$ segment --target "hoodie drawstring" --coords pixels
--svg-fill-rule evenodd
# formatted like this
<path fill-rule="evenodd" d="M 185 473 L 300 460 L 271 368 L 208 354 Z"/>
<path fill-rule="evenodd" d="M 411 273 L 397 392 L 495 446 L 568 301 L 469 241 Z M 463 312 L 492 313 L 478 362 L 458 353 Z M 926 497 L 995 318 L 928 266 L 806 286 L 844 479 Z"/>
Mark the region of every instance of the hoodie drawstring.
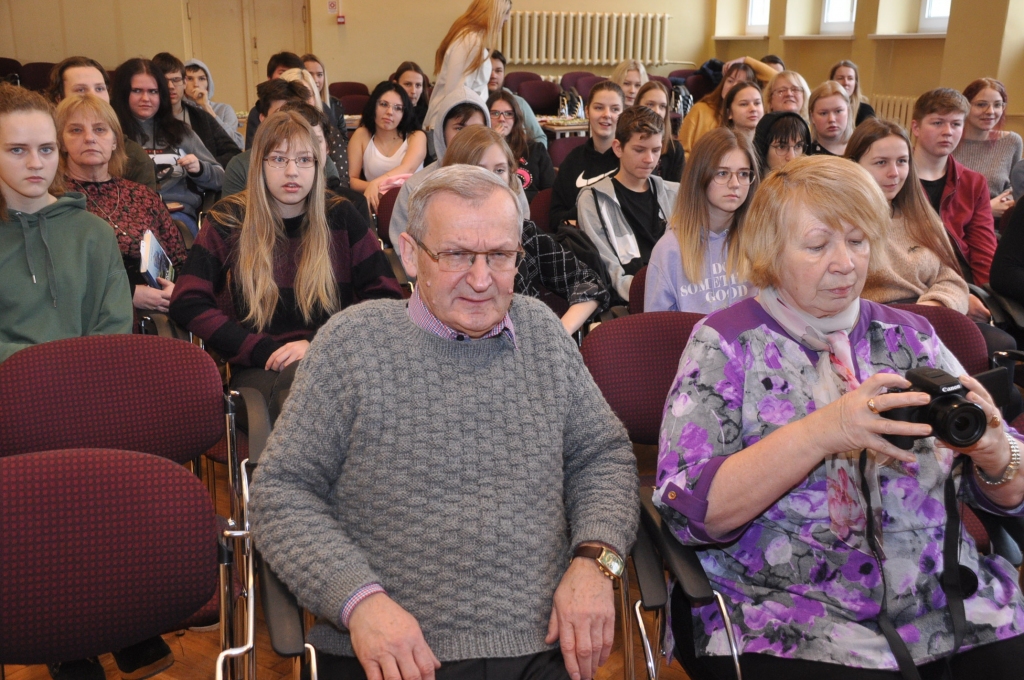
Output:
<path fill-rule="evenodd" d="M 46 256 L 46 271 L 49 289 L 54 307 L 57 307 L 56 277 L 50 249 L 47 241 L 45 216 L 37 213 L 40 235 Z M 29 249 L 30 237 L 27 215 L 19 212 L 17 215 L 21 224 L 26 252 L 26 259 L 30 275 L 34 284 L 38 283 Z"/>

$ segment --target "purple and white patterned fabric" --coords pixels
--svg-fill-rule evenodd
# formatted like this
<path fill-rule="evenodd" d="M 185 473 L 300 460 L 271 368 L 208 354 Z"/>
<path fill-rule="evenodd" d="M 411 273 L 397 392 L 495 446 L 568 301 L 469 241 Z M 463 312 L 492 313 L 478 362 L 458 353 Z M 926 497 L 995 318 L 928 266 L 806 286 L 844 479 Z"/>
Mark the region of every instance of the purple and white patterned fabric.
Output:
<path fill-rule="evenodd" d="M 727 457 L 815 410 L 813 391 L 818 356 L 785 333 L 753 298 L 707 317 L 691 336 L 666 403 L 660 439 L 657 484 L 654 500 L 675 534 L 686 545 L 710 546 L 699 554 L 712 585 L 728 600 L 740 653 L 757 653 L 871 669 L 897 669 L 896 662 L 877 624 L 883 585 L 874 558 L 843 543 L 830 529 L 824 462 L 818 465 L 807 478 L 748 524 L 723 537 L 710 537 L 703 526 L 712 477 Z M 956 455 L 928 438 L 915 443 L 916 464 L 893 463 L 879 469 L 886 547 L 883 565 L 889 590 L 888 612 L 918 665 L 939 658 L 952 650 L 952 625 L 939 577 L 943 569 L 942 544 L 945 520 L 943 485 Z M 862 300 L 860 318 L 849 335 L 859 381 L 879 372 L 904 372 L 918 366 L 936 366 L 958 376 L 964 372 L 923 317 Z M 970 536 L 964 533 L 959 560 L 979 576 L 978 592 L 964 601 L 969 628 L 961 650 L 1024 634 L 1024 604 L 1015 569 L 1000 556 L 980 556 Z M 693 609 L 697 655 L 729 654 L 723 622 L 714 605 Z M 962 478 L 957 471 L 955 480 L 969 504 L 1000 514 L 1024 515 L 1024 507 L 1000 508 L 984 498 L 971 476 Z"/>

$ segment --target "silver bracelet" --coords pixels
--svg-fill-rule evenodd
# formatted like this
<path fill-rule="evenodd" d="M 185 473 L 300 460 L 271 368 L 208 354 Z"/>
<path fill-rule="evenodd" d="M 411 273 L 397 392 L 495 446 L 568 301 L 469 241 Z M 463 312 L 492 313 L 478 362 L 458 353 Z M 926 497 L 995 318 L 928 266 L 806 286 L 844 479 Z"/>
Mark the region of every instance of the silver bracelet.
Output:
<path fill-rule="evenodd" d="M 977 478 L 986 485 L 991 487 L 1003 485 L 1013 479 L 1021 463 L 1021 452 L 1019 444 L 1013 437 L 1006 435 L 1011 453 L 1010 461 L 1003 473 L 998 479 L 994 479 L 988 476 L 979 466 L 975 465 L 975 469 Z"/>

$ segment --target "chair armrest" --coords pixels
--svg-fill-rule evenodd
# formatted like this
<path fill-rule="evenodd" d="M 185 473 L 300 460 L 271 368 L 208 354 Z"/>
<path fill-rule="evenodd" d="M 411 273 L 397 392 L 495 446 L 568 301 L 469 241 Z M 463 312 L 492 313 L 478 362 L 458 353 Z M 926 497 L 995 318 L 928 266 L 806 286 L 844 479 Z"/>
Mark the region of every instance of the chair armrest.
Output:
<path fill-rule="evenodd" d="M 406 273 L 403 266 L 399 255 L 396 249 L 387 246 L 383 251 L 401 288 L 408 291 L 411 296 L 414 286 Z"/>
<path fill-rule="evenodd" d="M 997 325 L 1004 324 L 1010 321 L 1010 315 L 997 298 L 993 295 L 991 291 L 975 284 L 968 284 L 969 292 L 981 300 L 991 313 L 992 321 Z"/>
<path fill-rule="evenodd" d="M 303 615 L 295 597 L 256 552 L 256 562 L 259 573 L 259 591 L 265 619 L 272 647 L 277 654 L 283 657 L 296 657 L 305 654 L 304 641 Z"/>
<path fill-rule="evenodd" d="M 254 467 L 258 462 L 259 458 L 266 446 L 271 430 L 269 411 L 263 395 L 257 389 L 244 387 L 236 390 L 241 400 L 241 405 L 245 410 L 248 428 L 249 465 Z"/>
<path fill-rule="evenodd" d="M 641 524 L 638 528 L 636 541 L 631 552 L 638 587 L 640 591 L 640 598 L 644 608 L 649 611 L 663 608 L 667 604 L 668 596 L 663 563 L 655 547 L 653 539 L 645 526 Z"/>
<path fill-rule="evenodd" d="M 641 521 L 651 536 L 670 573 L 682 587 L 684 595 L 692 605 L 705 605 L 714 602 L 714 597 L 711 585 L 694 549 L 679 542 L 663 519 L 649 497 L 641 497 Z"/>
<path fill-rule="evenodd" d="M 985 290 L 1002 306 L 1012 323 L 1019 328 L 1024 328 L 1024 306 L 1015 300 L 1001 295 L 992 290 L 990 286 L 986 286 Z"/>
<path fill-rule="evenodd" d="M 140 318 L 140 329 L 143 335 L 154 335 L 191 342 L 192 338 L 191 333 L 183 328 L 175 322 L 166 313 L 152 312 Z"/>

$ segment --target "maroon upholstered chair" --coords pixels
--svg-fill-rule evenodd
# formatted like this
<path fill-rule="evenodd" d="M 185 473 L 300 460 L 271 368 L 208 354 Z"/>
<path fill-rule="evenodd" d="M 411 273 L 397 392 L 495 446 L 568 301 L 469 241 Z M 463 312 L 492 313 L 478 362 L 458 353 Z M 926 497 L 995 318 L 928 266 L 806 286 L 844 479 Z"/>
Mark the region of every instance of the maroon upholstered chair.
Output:
<path fill-rule="evenodd" d="M 697 72 L 697 69 L 678 69 L 669 73 L 669 78 L 680 78 L 684 79 Z"/>
<path fill-rule="evenodd" d="M 8 76 L 17 74 L 20 80 L 20 73 L 21 63 L 14 59 L 0 57 L 0 79 L 6 78 Z"/>
<path fill-rule="evenodd" d="M 553 191 L 550 187 L 537 192 L 530 204 L 530 211 L 531 219 L 540 230 L 548 233 L 552 233 L 550 222 L 550 209 Z"/>
<path fill-rule="evenodd" d="M 215 511 L 202 483 L 182 466 L 160 457 L 126 450 L 76 449 L 30 453 L 0 458 L 0 496 L 3 500 L 3 522 L 0 531 L 0 552 L 3 556 L 3 577 L 0 581 L 0 664 L 38 664 L 82 659 L 125 647 L 168 631 L 212 598 L 218 586 L 218 531 Z"/>
<path fill-rule="evenodd" d="M 605 76 L 586 76 L 582 77 L 577 81 L 576 88 L 578 92 L 585 102 L 589 102 L 590 93 L 593 87 L 598 83 L 599 83 L 609 79 Z"/>
<path fill-rule="evenodd" d="M 680 358 L 694 325 L 704 317 L 698 314 L 679 312 L 652 312 L 623 317 L 602 323 L 587 335 L 581 349 L 584 361 L 609 404 L 625 426 L 632 442 L 647 445 L 657 445 L 664 405 L 677 370 Z"/>
<path fill-rule="evenodd" d="M 50 82 L 50 73 L 55 64 L 48 62 L 29 62 L 22 65 L 19 71 L 21 86 L 34 91 L 41 92 L 45 91 L 48 87 Z"/>
<path fill-rule="evenodd" d="M 989 370 L 990 364 L 986 344 L 977 324 L 965 315 L 949 308 L 936 306 L 912 304 L 894 304 L 890 306 L 923 316 L 930 322 L 940 339 L 959 361 L 970 376 Z"/>
<path fill-rule="evenodd" d="M 559 99 L 561 91 L 557 84 L 549 81 L 539 80 L 532 80 L 521 83 L 518 94 L 528 103 L 536 115 L 553 115 L 557 114 Z"/>
<path fill-rule="evenodd" d="M 382 195 L 378 204 L 376 216 L 377 220 L 377 233 L 383 247 L 392 246 L 389 234 L 389 226 L 391 218 L 401 187 L 397 187 Z"/>
<path fill-rule="evenodd" d="M 656 81 L 662 83 L 671 93 L 673 86 L 671 80 L 667 77 L 653 74 L 649 74 L 649 80 Z"/>
<path fill-rule="evenodd" d="M 348 95 L 365 95 L 369 96 L 370 92 L 368 88 L 364 83 L 348 81 L 332 82 L 328 86 L 330 96 L 340 99 Z M 348 107 L 344 110 L 349 111 Z M 355 114 L 355 111 L 350 112 Z"/>
<path fill-rule="evenodd" d="M 644 312 L 644 306 L 646 285 L 647 265 L 644 265 L 633 277 L 629 291 L 628 309 L 630 314 L 640 314 Z"/>
<path fill-rule="evenodd" d="M 549 141 L 548 152 L 553 165 L 557 170 L 570 152 L 577 147 L 585 144 L 588 138 L 579 136 L 572 136 L 568 137 L 561 137 Z M 531 216 L 534 210 L 531 207 Z"/>
<path fill-rule="evenodd" d="M 526 71 L 519 71 L 515 72 L 510 72 L 506 74 L 503 86 L 513 92 L 521 95 L 519 88 L 524 82 L 543 81 L 542 77 L 537 73 Z"/>
<path fill-rule="evenodd" d="M 225 432 L 223 389 L 220 374 L 213 360 L 202 349 L 189 343 L 145 335 L 107 335 L 66 339 L 37 345 L 17 352 L 0 365 L 0 456 L 46 450 L 82 447 L 116 448 L 150 453 L 181 463 L 196 459 L 217 442 Z"/>
<path fill-rule="evenodd" d="M 685 85 L 693 97 L 695 103 L 705 95 L 713 90 L 714 86 L 706 76 L 698 71 L 687 77 Z"/>
<path fill-rule="evenodd" d="M 369 99 L 369 94 L 360 94 L 349 94 L 338 97 L 345 111 L 350 115 L 361 115 Z"/>
<path fill-rule="evenodd" d="M 560 80 L 561 89 L 567 91 L 577 86 L 578 81 L 582 78 L 588 76 L 594 76 L 593 72 L 585 71 L 574 71 L 563 74 Z"/>

